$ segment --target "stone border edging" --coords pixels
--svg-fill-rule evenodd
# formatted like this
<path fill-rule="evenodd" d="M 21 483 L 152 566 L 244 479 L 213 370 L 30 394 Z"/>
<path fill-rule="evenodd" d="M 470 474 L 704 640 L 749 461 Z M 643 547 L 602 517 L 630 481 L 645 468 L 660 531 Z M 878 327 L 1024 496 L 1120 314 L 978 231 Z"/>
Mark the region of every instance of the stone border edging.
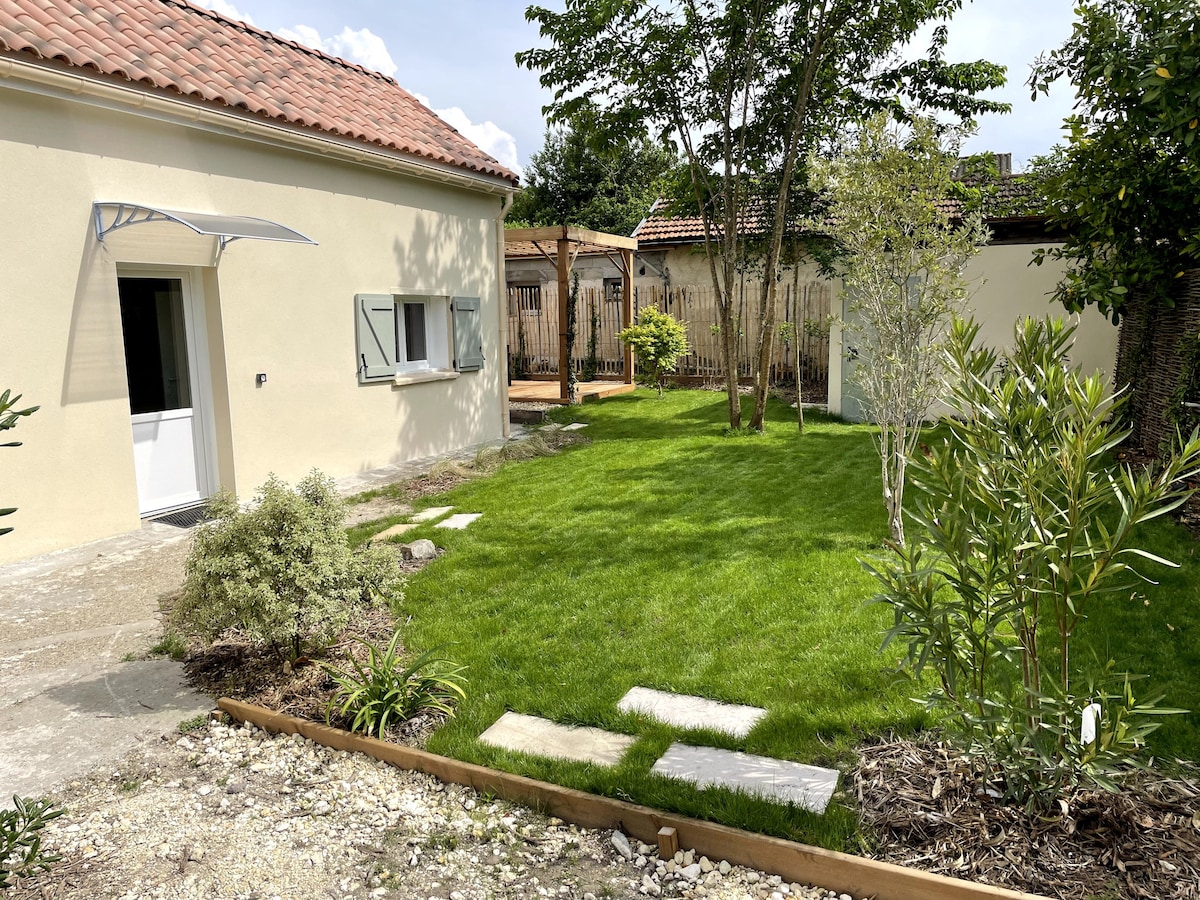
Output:
<path fill-rule="evenodd" d="M 676 828 L 680 846 L 694 849 L 698 854 L 778 875 L 788 881 L 815 885 L 875 900 L 1047 900 L 1036 895 L 961 880 L 749 832 L 567 788 L 363 736 L 227 698 L 218 699 L 218 707 L 237 721 L 248 722 L 269 732 L 298 734 L 332 749 L 362 753 L 400 769 L 413 770 L 527 806 L 590 829 L 619 829 L 648 844 L 656 845 L 660 827 Z"/>

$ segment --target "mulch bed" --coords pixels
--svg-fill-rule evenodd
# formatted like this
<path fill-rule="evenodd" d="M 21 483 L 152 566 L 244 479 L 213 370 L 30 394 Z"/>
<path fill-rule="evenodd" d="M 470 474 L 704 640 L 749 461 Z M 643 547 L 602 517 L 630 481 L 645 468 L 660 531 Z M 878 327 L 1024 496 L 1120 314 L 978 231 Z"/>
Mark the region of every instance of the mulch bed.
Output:
<path fill-rule="evenodd" d="M 999 794 L 981 773 L 945 744 L 926 739 L 888 741 L 861 746 L 859 764 L 849 777 L 866 831 L 875 837 L 875 858 L 945 875 L 1060 898 L 1154 898 L 1158 900 L 1193 900 L 1200 897 L 1200 768 L 1182 768 L 1174 779 L 1147 772 L 1132 778 L 1118 794 L 1083 789 L 1063 800 L 1053 815 L 1039 816 L 992 795 Z"/>

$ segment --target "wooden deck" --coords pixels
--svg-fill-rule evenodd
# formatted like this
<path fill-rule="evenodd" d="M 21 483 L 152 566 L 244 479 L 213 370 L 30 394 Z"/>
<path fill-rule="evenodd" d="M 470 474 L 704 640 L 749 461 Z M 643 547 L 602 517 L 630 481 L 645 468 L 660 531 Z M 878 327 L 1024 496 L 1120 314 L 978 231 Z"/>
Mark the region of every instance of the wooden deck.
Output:
<path fill-rule="evenodd" d="M 560 385 L 558 381 L 541 380 L 537 381 L 514 381 L 509 387 L 509 401 L 553 403 L 567 403 L 560 396 Z M 577 391 L 581 403 L 621 394 L 632 393 L 636 386 L 615 381 L 591 381 L 577 383 Z"/>

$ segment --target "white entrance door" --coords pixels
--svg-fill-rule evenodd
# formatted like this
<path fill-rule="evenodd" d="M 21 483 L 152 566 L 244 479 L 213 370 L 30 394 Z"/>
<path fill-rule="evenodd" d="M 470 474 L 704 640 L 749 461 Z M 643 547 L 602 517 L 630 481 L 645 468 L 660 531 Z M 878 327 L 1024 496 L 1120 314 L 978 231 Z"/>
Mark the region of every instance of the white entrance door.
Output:
<path fill-rule="evenodd" d="M 208 496 L 209 490 L 198 366 L 197 318 L 193 312 L 189 278 L 183 277 L 119 277 L 118 282 L 133 433 L 134 453 L 140 514 L 144 515 L 194 503 Z"/>

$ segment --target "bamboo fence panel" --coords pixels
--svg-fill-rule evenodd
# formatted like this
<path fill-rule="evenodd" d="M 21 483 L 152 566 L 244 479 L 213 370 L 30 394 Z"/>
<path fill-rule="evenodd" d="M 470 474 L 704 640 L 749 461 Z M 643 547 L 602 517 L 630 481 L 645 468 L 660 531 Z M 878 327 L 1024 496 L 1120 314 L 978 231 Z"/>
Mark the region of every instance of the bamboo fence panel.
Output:
<path fill-rule="evenodd" d="M 777 316 L 782 338 L 776 340 L 771 363 L 771 383 L 795 381 L 798 362 L 800 379 L 807 385 L 828 382 L 830 286 L 826 280 L 781 284 L 777 296 Z M 557 293 L 554 285 L 509 287 L 508 296 L 510 370 L 513 378 L 557 377 L 559 329 Z M 712 288 L 693 286 L 674 287 L 642 286 L 634 290 L 634 312 L 649 305 L 669 313 L 686 324 L 690 351 L 680 360 L 678 377 L 718 382 L 725 377 L 721 361 L 717 308 Z M 589 340 L 595 335 L 595 378 L 619 378 L 624 375 L 621 348 L 616 336 L 623 327 L 620 299 L 597 288 L 584 288 L 579 291 L 572 363 L 577 374 L 586 374 L 589 358 Z M 734 297 L 739 327 L 739 379 L 751 378 L 751 354 L 757 340 L 758 281 L 739 284 Z"/>

